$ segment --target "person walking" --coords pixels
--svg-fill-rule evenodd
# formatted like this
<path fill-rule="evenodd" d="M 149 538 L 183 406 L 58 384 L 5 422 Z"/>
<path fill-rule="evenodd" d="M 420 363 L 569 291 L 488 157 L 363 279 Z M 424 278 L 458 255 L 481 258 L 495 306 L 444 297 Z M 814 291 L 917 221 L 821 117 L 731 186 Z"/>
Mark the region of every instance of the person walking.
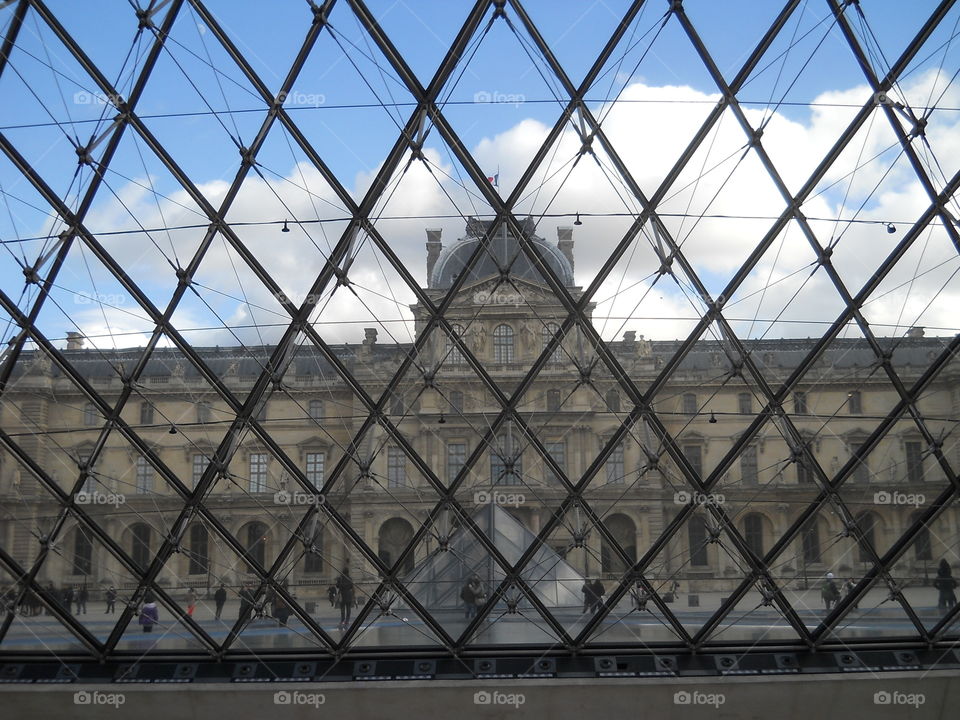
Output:
<path fill-rule="evenodd" d="M 949 564 L 945 558 L 942 558 L 938 565 L 938 571 L 933 583 L 935 588 L 939 591 L 938 600 L 938 609 L 945 610 L 952 608 L 957 602 L 955 591 L 958 585 L 957 580 L 952 577 L 952 572 Z"/>
<path fill-rule="evenodd" d="M 220 620 L 223 608 L 227 599 L 227 592 L 223 583 L 222 582 L 214 595 L 215 605 L 215 619 Z"/>
<path fill-rule="evenodd" d="M 844 597 L 850 595 L 853 591 L 855 587 L 855 583 L 853 578 L 848 578 L 843 584 L 841 590 Z M 852 607 L 854 610 L 858 608 L 858 603 L 854 603 Z"/>
<path fill-rule="evenodd" d="M 111 585 L 105 593 L 105 601 L 106 605 L 105 610 L 105 614 L 113 614 L 115 611 L 115 605 L 117 597 L 117 592 L 114 586 Z"/>
<path fill-rule="evenodd" d="M 337 607 L 338 602 L 337 597 L 338 590 L 335 584 L 331 584 L 328 589 L 327 593 L 329 602 L 331 607 Z"/>
<path fill-rule="evenodd" d="M 88 590 L 86 584 L 80 586 L 76 593 L 77 614 L 86 614 L 86 605 L 88 598 Z"/>
<path fill-rule="evenodd" d="M 186 599 L 187 609 L 187 614 L 192 617 L 196 606 L 197 594 L 194 588 L 190 587 L 188 590 Z"/>
<path fill-rule="evenodd" d="M 67 613 L 68 614 L 72 614 L 73 610 L 74 592 L 73 588 L 67 585 L 62 592 L 63 605 Z"/>
<path fill-rule="evenodd" d="M 286 626 L 289 617 L 291 613 L 290 608 L 283 597 L 278 592 L 274 597 L 272 607 L 273 616 L 276 618 L 280 626 Z"/>
<path fill-rule="evenodd" d="M 821 590 L 821 596 L 827 611 L 831 609 L 835 602 L 839 600 L 840 594 L 839 590 L 834 579 L 834 573 L 828 572 L 825 577 Z"/>
<path fill-rule="evenodd" d="M 252 590 L 247 583 L 245 583 L 239 593 L 240 602 L 238 614 L 238 618 L 243 618 L 252 606 L 253 606 L 255 598 Z"/>
<path fill-rule="evenodd" d="M 587 613 L 593 606 L 593 590 L 592 583 L 589 579 L 585 579 L 581 591 L 583 598 L 583 613 Z"/>
<path fill-rule="evenodd" d="M 477 615 L 478 608 L 486 602 L 486 597 L 479 577 L 474 574 L 470 579 L 461 592 L 461 597 L 464 601 L 466 608 L 466 618 L 470 619 Z"/>
<path fill-rule="evenodd" d="M 142 627 L 142 632 L 147 633 L 152 632 L 154 625 L 158 623 L 159 619 L 159 613 L 158 608 L 152 593 L 147 593 L 144 598 L 144 604 L 140 612 L 139 619 L 139 623 Z"/>
<path fill-rule="evenodd" d="M 342 630 L 347 629 L 350 620 L 354 597 L 355 590 L 353 581 L 350 577 L 349 572 L 349 568 L 344 567 L 341 573 L 337 578 L 336 583 L 338 594 L 341 618 L 338 628 Z"/>
<path fill-rule="evenodd" d="M 598 577 L 593 583 L 593 594 L 594 598 L 592 610 L 595 613 L 599 612 L 603 603 L 603 597 L 605 594 L 605 589 L 600 579 Z"/>

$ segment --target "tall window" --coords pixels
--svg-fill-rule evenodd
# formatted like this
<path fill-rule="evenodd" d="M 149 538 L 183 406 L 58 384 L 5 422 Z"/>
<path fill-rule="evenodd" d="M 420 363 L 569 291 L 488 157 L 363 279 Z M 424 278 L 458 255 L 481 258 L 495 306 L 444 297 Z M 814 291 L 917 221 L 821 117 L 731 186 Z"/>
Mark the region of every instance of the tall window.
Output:
<path fill-rule="evenodd" d="M 192 455 L 192 485 L 195 489 L 202 477 L 208 465 L 208 459 L 203 453 L 196 453 Z"/>
<path fill-rule="evenodd" d="M 406 457 L 401 448 L 394 446 L 388 447 L 387 470 L 388 487 L 398 488 L 407 486 L 406 467 Z"/>
<path fill-rule="evenodd" d="M 467 455 L 467 445 L 463 442 L 451 442 L 447 444 L 447 477 L 448 483 L 452 482 L 465 464 Z"/>
<path fill-rule="evenodd" d="M 391 395 L 390 402 L 390 414 L 398 416 L 402 416 L 405 415 L 405 403 L 402 395 L 398 390 Z"/>
<path fill-rule="evenodd" d="M 83 411 L 83 424 L 86 426 L 96 426 L 98 414 L 93 403 L 85 403 Z"/>
<path fill-rule="evenodd" d="M 546 396 L 547 412 L 559 412 L 561 405 L 561 394 L 559 389 L 548 389 Z"/>
<path fill-rule="evenodd" d="M 324 416 L 324 405 L 323 400 L 317 399 L 311 399 L 308 404 L 308 410 L 309 418 L 316 421 L 322 420 Z"/>
<path fill-rule="evenodd" d="M 496 327 L 493 333 L 494 363 L 514 363 L 514 332 L 511 326 L 505 324 L 501 324 Z"/>
<path fill-rule="evenodd" d="M 755 445 L 749 445 L 742 451 L 740 462 L 742 483 L 746 485 L 755 485 L 758 481 L 758 466 L 757 449 Z"/>
<path fill-rule="evenodd" d="M 696 394 L 692 393 L 685 393 L 682 397 L 682 410 L 685 415 L 693 415 L 697 413 L 698 410 Z"/>
<path fill-rule="evenodd" d="M 559 325 L 553 322 L 548 322 L 543 327 L 541 331 L 542 344 L 541 353 L 545 351 L 551 341 L 559 334 L 560 330 Z M 557 346 L 548 358 L 548 364 L 555 365 L 562 363 L 562 353 L 559 342 Z"/>
<path fill-rule="evenodd" d="M 92 568 L 92 555 L 93 549 L 91 540 L 82 527 L 77 527 L 73 533 L 74 540 L 72 570 L 72 574 L 77 575 L 90 575 Z"/>
<path fill-rule="evenodd" d="M 819 533 L 819 528 L 816 518 L 812 518 L 803 525 L 802 534 L 803 556 L 806 563 L 817 563 L 821 562 L 821 551 Z"/>
<path fill-rule="evenodd" d="M 858 515 L 856 519 L 865 540 L 868 545 L 872 548 L 876 548 L 875 541 L 875 533 L 878 522 L 876 514 L 868 512 L 864 512 Z M 859 553 L 858 556 L 860 561 L 867 562 L 873 561 L 869 551 L 861 544 L 858 549 Z"/>
<path fill-rule="evenodd" d="M 249 523 L 246 527 L 246 548 L 251 558 L 261 567 L 265 566 L 266 552 L 266 546 L 268 539 L 268 529 L 265 523 L 256 521 Z M 248 563 L 248 572 L 255 572 L 255 567 L 252 563 Z"/>
<path fill-rule="evenodd" d="M 458 413 L 462 413 L 464 408 L 464 395 L 462 391 L 458 390 L 451 390 L 449 396 L 449 400 L 452 410 Z"/>
<path fill-rule="evenodd" d="M 465 358 L 460 348 L 452 337 L 448 334 L 446 340 L 445 352 L 446 362 L 453 365 L 462 365 L 466 364 Z M 453 332 L 453 336 L 462 338 L 464 334 L 464 327 L 459 324 L 452 324 L 451 327 Z"/>
<path fill-rule="evenodd" d="M 92 469 L 89 465 L 91 455 L 89 451 L 85 450 L 78 453 L 77 458 L 78 466 L 86 473 L 82 487 L 80 492 L 86 494 L 91 494 L 95 492 L 97 488 L 97 479 Z"/>
<path fill-rule="evenodd" d="M 563 441 L 545 443 L 545 448 L 550 457 L 554 460 L 561 469 L 566 473 L 566 443 Z M 551 483 L 559 482 L 559 479 L 549 466 L 545 466 L 545 478 L 546 482 Z"/>
<path fill-rule="evenodd" d="M 606 393 L 605 398 L 606 407 L 609 412 L 613 412 L 615 413 L 620 412 L 621 406 L 619 392 L 615 389 L 611 389 Z"/>
<path fill-rule="evenodd" d="M 860 391 L 855 390 L 848 392 L 848 401 L 847 405 L 849 414 L 857 415 L 862 414 L 862 400 Z"/>
<path fill-rule="evenodd" d="M 267 491 L 267 471 L 268 457 L 266 453 L 251 453 L 249 456 L 248 467 L 249 471 L 248 490 L 251 493 L 262 493 Z"/>
<path fill-rule="evenodd" d="M 605 464 L 606 480 L 608 484 L 623 484 L 625 475 L 624 448 L 624 444 L 622 440 L 614 447 Z"/>
<path fill-rule="evenodd" d="M 926 524 L 922 524 L 915 537 L 914 546 L 915 558 L 918 560 L 932 560 L 932 548 L 929 528 Z M 922 513 L 918 512 L 911 515 L 911 522 L 916 522 Z"/>
<path fill-rule="evenodd" d="M 154 421 L 154 406 L 148 402 L 143 402 L 140 406 L 140 425 L 151 425 Z"/>
<path fill-rule="evenodd" d="M 519 443 L 511 430 L 501 433 L 490 452 L 491 485 L 519 485 L 522 472 L 522 458 L 519 448 Z"/>
<path fill-rule="evenodd" d="M 868 483 L 870 480 L 870 471 L 867 456 L 864 456 L 855 461 L 856 465 L 852 477 L 853 480 L 860 483 Z M 860 451 L 867 438 L 858 437 L 850 438 L 850 448 L 853 455 Z"/>
<path fill-rule="evenodd" d="M 921 442 L 917 441 L 907 441 L 905 444 L 906 470 L 907 480 L 912 483 L 923 481 L 924 475 L 923 467 L 922 446 Z"/>
<path fill-rule="evenodd" d="M 691 566 L 700 567 L 708 566 L 707 542 L 708 534 L 705 520 L 700 515 L 694 515 L 688 522 L 688 540 L 690 555 L 690 562 Z"/>
<path fill-rule="evenodd" d="M 744 518 L 744 539 L 747 546 L 753 553 L 759 557 L 763 557 L 763 519 L 761 515 L 757 513 L 749 513 Z"/>
<path fill-rule="evenodd" d="M 806 456 L 802 455 L 796 460 L 797 480 L 799 484 L 808 484 L 814 482 L 814 473 Z"/>
<path fill-rule="evenodd" d="M 794 410 L 795 414 L 804 414 L 808 413 L 807 399 L 807 395 L 805 391 L 795 391 L 793 394 Z"/>
<path fill-rule="evenodd" d="M 150 527 L 143 523 L 135 523 L 131 529 L 132 540 L 131 553 L 131 557 L 135 565 L 146 570 L 150 562 L 150 554 L 151 534 Z"/>
<path fill-rule="evenodd" d="M 198 523 L 191 526 L 190 531 L 190 541 L 188 574 L 193 575 L 201 575 L 207 573 L 208 569 L 208 532 L 205 526 Z"/>
<path fill-rule="evenodd" d="M 259 409 L 256 414 L 256 420 L 259 422 L 265 422 L 268 418 L 268 402 L 263 400 L 263 403 Z"/>
<path fill-rule="evenodd" d="M 682 446 L 682 451 L 686 459 L 696 472 L 699 477 L 703 478 L 702 451 L 702 446 L 699 444 L 686 444 Z"/>
<path fill-rule="evenodd" d="M 306 453 L 305 460 L 305 473 L 307 481 L 318 488 L 322 486 L 324 481 L 325 465 L 325 454 L 322 452 L 312 452 Z"/>
<path fill-rule="evenodd" d="M 154 468 L 149 463 L 145 457 L 139 456 L 136 462 L 136 494 L 145 494 L 151 492 L 153 488 L 153 484 Z"/>
<path fill-rule="evenodd" d="M 304 572 L 314 574 L 324 572 L 322 551 L 320 545 L 321 541 L 318 535 L 313 544 L 317 549 L 309 548 L 304 555 Z"/>
<path fill-rule="evenodd" d="M 197 403 L 196 407 L 197 417 L 197 423 L 206 423 L 210 421 L 211 417 L 211 405 L 209 401 L 204 400 Z"/>
<path fill-rule="evenodd" d="M 752 395 L 749 393 L 738 393 L 738 412 L 742 415 L 748 415 L 752 414 Z"/>

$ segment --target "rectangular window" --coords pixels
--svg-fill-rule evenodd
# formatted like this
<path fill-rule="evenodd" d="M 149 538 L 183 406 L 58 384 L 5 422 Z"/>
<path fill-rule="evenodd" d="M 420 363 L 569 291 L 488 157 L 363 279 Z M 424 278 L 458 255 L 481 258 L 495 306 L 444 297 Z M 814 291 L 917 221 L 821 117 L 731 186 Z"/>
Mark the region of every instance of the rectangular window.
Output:
<path fill-rule="evenodd" d="M 201 401 L 196 405 L 197 419 L 197 423 L 206 423 L 210 421 L 211 417 L 211 404 L 207 401 Z"/>
<path fill-rule="evenodd" d="M 624 446 L 622 441 L 616 445 L 611 453 L 608 457 L 605 465 L 606 471 L 606 479 L 608 484 L 623 484 L 625 475 Z"/>
<path fill-rule="evenodd" d="M 97 480 L 92 468 L 88 466 L 90 459 L 90 452 L 81 452 L 77 457 L 78 465 L 86 469 L 87 473 L 82 486 L 80 492 L 86 494 L 91 494 L 95 492 L 97 487 Z"/>
<path fill-rule="evenodd" d="M 97 425 L 98 414 L 93 403 L 88 403 L 84 406 L 83 417 L 83 424 L 88 427 Z"/>
<path fill-rule="evenodd" d="M 196 488 L 202 477 L 208 465 L 208 459 L 204 454 L 200 453 L 192 454 L 192 487 Z"/>
<path fill-rule="evenodd" d="M 755 485 L 758 481 L 758 463 L 757 450 L 756 446 L 752 445 L 745 448 L 742 453 L 740 462 L 742 483 L 746 485 Z"/>
<path fill-rule="evenodd" d="M 795 414 L 804 414 L 808 413 L 807 400 L 807 394 L 803 391 L 795 391 L 793 394 L 794 410 Z"/>
<path fill-rule="evenodd" d="M 752 402 L 753 398 L 750 393 L 738 393 L 738 412 L 742 415 L 748 415 L 752 414 Z"/>
<path fill-rule="evenodd" d="M 451 442 L 447 444 L 447 477 L 448 483 L 453 482 L 464 465 L 467 457 L 467 447 L 466 443 L 460 442 Z"/>
<path fill-rule="evenodd" d="M 268 402 L 264 401 L 262 405 L 256 414 L 256 421 L 263 422 L 267 420 L 268 406 Z"/>
<path fill-rule="evenodd" d="M 400 447 L 388 447 L 387 470 L 388 487 L 398 488 L 407 486 L 406 467 L 406 457 Z"/>
<path fill-rule="evenodd" d="M 452 390 L 450 393 L 449 400 L 452 410 L 457 413 L 462 413 L 464 408 L 464 395 L 462 391 L 456 390 Z"/>
<path fill-rule="evenodd" d="M 561 398 L 560 391 L 556 389 L 551 389 L 547 391 L 546 399 L 547 411 L 550 412 L 557 412 L 560 410 L 561 402 Z"/>
<path fill-rule="evenodd" d="M 495 445 L 490 450 L 491 485 L 520 485 L 523 471 L 522 464 L 522 455 L 519 451 L 518 443 L 511 432 L 506 432 L 499 437 Z"/>
<path fill-rule="evenodd" d="M 154 406 L 148 402 L 143 402 L 140 406 L 140 425 L 152 425 L 154 421 Z"/>
<path fill-rule="evenodd" d="M 699 444 L 687 444 L 682 447 L 682 451 L 686 459 L 696 472 L 698 476 L 702 479 L 703 475 L 702 456 L 702 446 Z"/>
<path fill-rule="evenodd" d="M 854 415 L 862 414 L 862 403 L 860 391 L 850 391 L 848 394 L 848 413 Z"/>
<path fill-rule="evenodd" d="M 317 399 L 309 400 L 308 411 L 310 419 L 315 420 L 322 420 L 324 415 L 324 405 L 322 400 Z"/>
<path fill-rule="evenodd" d="M 188 574 L 193 575 L 199 575 L 207 573 L 208 569 L 208 533 L 206 528 L 200 524 L 193 524 L 190 530 L 190 545 Z"/>
<path fill-rule="evenodd" d="M 922 482 L 924 478 L 922 450 L 922 446 L 921 442 L 915 441 L 909 441 L 905 443 L 906 469 L 907 481 L 913 483 Z"/>
<path fill-rule="evenodd" d="M 312 452 L 305 455 L 305 471 L 306 479 L 313 485 L 318 488 L 322 487 L 324 481 L 325 463 L 325 453 L 321 452 Z"/>
<path fill-rule="evenodd" d="M 814 473 L 809 464 L 809 462 L 805 456 L 801 456 L 796 460 L 797 476 L 797 480 L 799 484 L 808 484 L 814 482 Z"/>
<path fill-rule="evenodd" d="M 251 453 L 249 456 L 249 481 L 248 490 L 252 493 L 262 493 L 267 491 L 267 469 L 268 457 L 266 453 Z"/>
<path fill-rule="evenodd" d="M 565 456 L 566 444 L 562 441 L 545 443 L 545 448 L 550 457 L 554 460 L 561 469 L 566 473 L 566 467 Z M 558 483 L 559 479 L 549 466 L 545 466 L 545 480 L 549 483 Z"/>
<path fill-rule="evenodd" d="M 695 415 L 698 410 L 697 399 L 695 393 L 687 393 L 682 396 L 683 413 L 689 415 Z"/>
<path fill-rule="evenodd" d="M 866 455 L 861 459 L 856 461 L 856 465 L 852 477 L 855 482 L 866 483 L 870 482 L 870 472 Z M 851 453 L 854 454 L 859 451 L 861 447 L 864 443 L 865 439 L 862 438 L 851 441 Z"/>
<path fill-rule="evenodd" d="M 136 467 L 136 494 L 145 494 L 152 491 L 154 470 L 153 466 L 149 464 L 146 458 L 141 456 L 137 458 Z"/>

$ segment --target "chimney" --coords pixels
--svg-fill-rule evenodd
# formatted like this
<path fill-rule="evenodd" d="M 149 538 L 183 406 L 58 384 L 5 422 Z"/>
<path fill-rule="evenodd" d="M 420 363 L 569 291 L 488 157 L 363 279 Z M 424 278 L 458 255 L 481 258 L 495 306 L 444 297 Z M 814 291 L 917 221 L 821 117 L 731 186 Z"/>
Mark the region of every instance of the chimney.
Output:
<path fill-rule="evenodd" d="M 440 254 L 442 248 L 441 239 L 441 229 L 426 229 L 427 239 L 426 245 L 427 253 L 427 284 L 429 285 L 435 264 Z"/>
<path fill-rule="evenodd" d="M 67 343 L 66 350 L 80 350 L 84 349 L 84 337 L 81 332 L 69 331 L 66 334 Z"/>
<path fill-rule="evenodd" d="M 558 239 L 558 247 L 568 261 L 572 271 L 574 268 L 574 261 L 573 248 L 574 244 L 572 227 L 557 227 Z"/>
<path fill-rule="evenodd" d="M 634 344 L 636 341 L 636 331 L 631 330 L 623 332 L 623 341 L 628 344 Z"/>
<path fill-rule="evenodd" d="M 364 328 L 365 337 L 363 343 L 364 346 L 371 347 L 376 343 L 378 335 L 378 330 L 375 328 Z"/>
<path fill-rule="evenodd" d="M 906 336 L 910 338 L 921 338 L 925 336 L 925 328 L 921 326 L 914 326 L 907 331 Z"/>

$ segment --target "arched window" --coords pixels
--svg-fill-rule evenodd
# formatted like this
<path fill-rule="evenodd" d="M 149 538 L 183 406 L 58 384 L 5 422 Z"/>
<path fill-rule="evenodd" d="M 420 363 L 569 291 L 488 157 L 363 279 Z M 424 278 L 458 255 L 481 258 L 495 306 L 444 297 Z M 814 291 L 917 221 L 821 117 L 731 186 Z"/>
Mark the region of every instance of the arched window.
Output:
<path fill-rule="evenodd" d="M 622 514 L 613 514 L 603 522 L 605 527 L 624 551 L 632 563 L 636 561 L 636 525 L 630 518 Z M 628 568 L 604 537 L 601 542 L 601 564 L 603 573 L 624 574 Z"/>
<path fill-rule="evenodd" d="M 616 389 L 610 389 L 605 396 L 605 401 L 608 412 L 619 413 L 621 408 L 620 395 Z"/>
<path fill-rule="evenodd" d="M 510 363 L 514 362 L 514 332 L 511 326 L 504 324 L 500 324 L 494 329 L 493 336 L 494 362 L 499 363 Z"/>
<path fill-rule="evenodd" d="M 92 556 L 93 550 L 91 538 L 87 534 L 83 528 L 77 527 L 73 532 L 73 549 L 72 574 L 77 575 L 90 575 L 92 568 Z"/>
<path fill-rule="evenodd" d="M 749 513 L 744 518 L 744 537 L 746 544 L 751 551 L 759 557 L 763 557 L 763 516 L 757 513 Z"/>
<path fill-rule="evenodd" d="M 413 529 L 409 522 L 402 518 L 391 518 L 381 526 L 378 541 L 378 556 L 387 566 L 391 566 L 395 563 L 412 540 L 414 535 Z M 413 570 L 414 564 L 413 553 L 405 558 L 402 567 L 398 569 L 403 573 L 407 573 Z"/>
<path fill-rule="evenodd" d="M 265 566 L 266 554 L 266 547 L 269 540 L 268 535 L 268 529 L 265 523 L 255 521 L 245 525 L 245 531 L 240 535 L 245 543 L 245 547 L 250 557 L 261 567 Z M 256 572 L 252 563 L 248 565 L 248 572 Z"/>
<path fill-rule="evenodd" d="M 464 365 L 466 361 L 460 348 L 449 333 L 446 339 L 445 356 L 446 362 L 452 365 Z M 454 336 L 462 338 L 464 334 L 464 327 L 459 324 L 452 324 L 451 328 Z"/>
<path fill-rule="evenodd" d="M 858 525 L 868 545 L 872 548 L 876 549 L 875 539 L 876 531 L 879 525 L 879 519 L 877 515 L 868 511 L 859 514 L 856 519 Z M 871 562 L 873 559 L 867 548 L 860 543 L 858 553 L 858 559 L 863 562 Z"/>
<path fill-rule="evenodd" d="M 560 328 L 558 324 L 553 322 L 547 322 L 541 330 L 542 342 L 541 352 L 545 351 L 550 342 L 559 334 Z M 559 343 L 549 357 L 547 362 L 551 365 L 556 365 L 561 363 L 562 359 L 562 353 L 561 346 Z"/>
<path fill-rule="evenodd" d="M 708 560 L 707 547 L 708 534 L 705 519 L 698 515 L 693 515 L 688 522 L 688 540 L 690 556 L 690 562 L 692 566 L 703 567 L 709 564 Z"/>
<path fill-rule="evenodd" d="M 199 575 L 207 573 L 209 564 L 208 557 L 208 532 L 205 526 L 198 523 L 191 526 L 190 531 L 189 559 L 188 574 L 193 575 Z"/>
<path fill-rule="evenodd" d="M 151 531 L 149 526 L 144 523 L 136 523 L 131 528 L 132 541 L 131 556 L 134 563 L 142 569 L 146 569 L 150 563 L 151 549 L 150 551 L 151 539 Z"/>

